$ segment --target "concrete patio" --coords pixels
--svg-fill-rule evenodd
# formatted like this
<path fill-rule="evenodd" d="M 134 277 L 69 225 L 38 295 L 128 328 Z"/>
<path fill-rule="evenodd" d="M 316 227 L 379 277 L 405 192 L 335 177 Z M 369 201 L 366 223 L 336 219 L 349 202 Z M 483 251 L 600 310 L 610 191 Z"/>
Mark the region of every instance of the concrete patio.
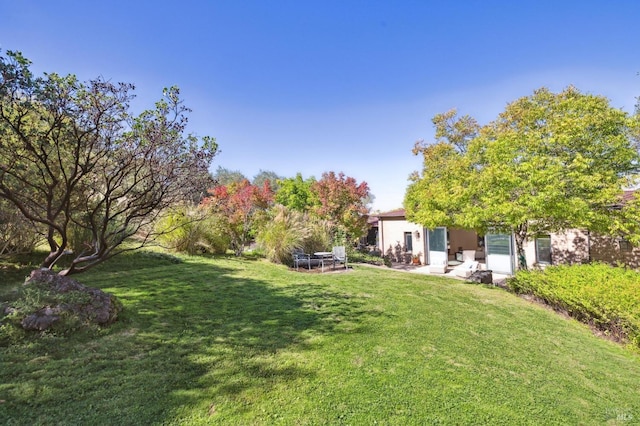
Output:
<path fill-rule="evenodd" d="M 445 277 L 465 281 L 466 279 L 457 275 L 453 265 L 447 268 L 445 273 L 434 273 L 430 271 L 429 265 L 417 265 L 401 263 L 393 263 L 390 269 L 413 273 Z M 508 275 L 493 273 L 492 272 L 493 284 L 501 287 L 505 285 Z M 486 266 L 483 262 L 480 266 L 479 270 L 486 270 Z"/>

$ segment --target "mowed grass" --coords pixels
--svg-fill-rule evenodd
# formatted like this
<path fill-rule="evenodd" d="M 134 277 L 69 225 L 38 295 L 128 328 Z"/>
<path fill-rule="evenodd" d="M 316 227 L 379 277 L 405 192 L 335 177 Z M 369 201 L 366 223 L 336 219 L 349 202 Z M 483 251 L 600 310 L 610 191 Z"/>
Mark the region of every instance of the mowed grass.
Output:
<path fill-rule="evenodd" d="M 190 258 L 177 265 L 143 253 L 124 255 L 76 279 L 117 295 L 125 306 L 121 319 L 112 327 L 92 336 L 48 337 L 24 345 L 0 348 L 0 425 L 67 424 L 118 425 L 129 424 L 293 424 L 297 425 L 360 424 L 420 425 L 426 424 L 632 424 L 640 421 L 640 356 L 631 349 L 596 337 L 586 327 L 496 288 L 477 286 L 451 280 L 361 266 L 345 273 L 307 274 L 257 260 Z M 18 281 L 13 273 L 0 279 L 5 297 Z"/>

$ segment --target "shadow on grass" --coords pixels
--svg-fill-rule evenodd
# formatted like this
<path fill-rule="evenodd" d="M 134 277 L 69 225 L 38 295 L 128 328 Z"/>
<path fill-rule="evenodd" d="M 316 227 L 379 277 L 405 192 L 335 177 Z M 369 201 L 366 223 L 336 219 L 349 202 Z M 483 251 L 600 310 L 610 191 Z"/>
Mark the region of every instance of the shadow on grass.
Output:
<path fill-rule="evenodd" d="M 125 306 L 122 319 L 100 337 L 86 340 L 54 339 L 23 351 L 8 351 L 8 361 L 20 367 L 11 372 L 1 373 L 0 398 L 0 416 L 18 423 L 54 423 L 63 419 L 71 423 L 80 423 L 90 420 L 92 424 L 159 424 L 192 415 L 190 409 L 205 417 L 221 404 L 231 411 L 240 412 L 251 409 L 252 398 L 275 386 L 315 376 L 315 372 L 304 367 L 304 361 L 287 361 L 287 352 L 296 358 L 307 349 L 310 341 L 315 337 L 338 332 L 357 332 L 363 315 L 367 314 L 359 298 L 346 294 L 338 294 L 319 284 L 310 283 L 280 286 L 267 279 L 247 278 L 259 276 L 260 266 L 248 266 L 252 271 L 239 273 L 233 262 L 226 262 L 227 268 L 216 263 L 192 262 L 151 267 L 142 262 L 139 268 L 101 271 L 81 276 L 81 281 L 116 294 Z"/>

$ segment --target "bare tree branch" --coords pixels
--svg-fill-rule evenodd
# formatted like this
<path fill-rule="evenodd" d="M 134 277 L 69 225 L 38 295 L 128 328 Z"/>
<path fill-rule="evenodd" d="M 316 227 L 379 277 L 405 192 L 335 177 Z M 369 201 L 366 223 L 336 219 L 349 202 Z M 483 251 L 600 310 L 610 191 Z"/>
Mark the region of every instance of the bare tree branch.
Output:
<path fill-rule="evenodd" d="M 152 108 L 135 117 L 129 111 L 129 103 L 133 96 L 133 84 L 115 83 L 99 78 L 82 84 L 73 76 L 46 75 L 35 78 L 28 69 L 30 63 L 18 53 L 8 51 L 6 56 L 0 56 L 0 197 L 13 204 L 23 216 L 38 226 L 43 226 L 50 251 L 41 266 L 51 268 L 63 256 L 73 250 L 74 256 L 69 265 L 61 274 L 71 274 L 84 271 L 129 248 L 121 246 L 123 242 L 152 223 L 160 212 L 175 203 L 190 198 L 209 181 L 208 168 L 218 148 L 213 138 L 198 139 L 185 133 L 188 109 L 183 105 L 177 88 L 165 89 L 164 98 Z M 151 240 L 150 234 L 142 238 L 141 245 Z"/>

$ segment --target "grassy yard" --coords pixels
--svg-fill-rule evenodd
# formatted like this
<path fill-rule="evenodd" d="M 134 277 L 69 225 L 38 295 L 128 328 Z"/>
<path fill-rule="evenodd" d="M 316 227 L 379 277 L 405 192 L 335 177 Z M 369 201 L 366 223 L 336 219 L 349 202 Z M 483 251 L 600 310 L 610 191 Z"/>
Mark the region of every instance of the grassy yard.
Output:
<path fill-rule="evenodd" d="M 361 266 L 345 273 L 307 274 L 257 260 L 186 258 L 180 265 L 143 253 L 125 255 L 77 278 L 82 282 L 116 294 L 126 307 L 119 322 L 95 336 L 47 337 L 24 345 L 0 348 L 0 424 L 137 424 L 353 424 L 633 424 L 640 421 L 640 356 L 631 350 L 596 337 L 585 327 L 501 290 L 444 279 Z M 0 272 L 0 292 L 6 299 L 25 273 Z"/>

